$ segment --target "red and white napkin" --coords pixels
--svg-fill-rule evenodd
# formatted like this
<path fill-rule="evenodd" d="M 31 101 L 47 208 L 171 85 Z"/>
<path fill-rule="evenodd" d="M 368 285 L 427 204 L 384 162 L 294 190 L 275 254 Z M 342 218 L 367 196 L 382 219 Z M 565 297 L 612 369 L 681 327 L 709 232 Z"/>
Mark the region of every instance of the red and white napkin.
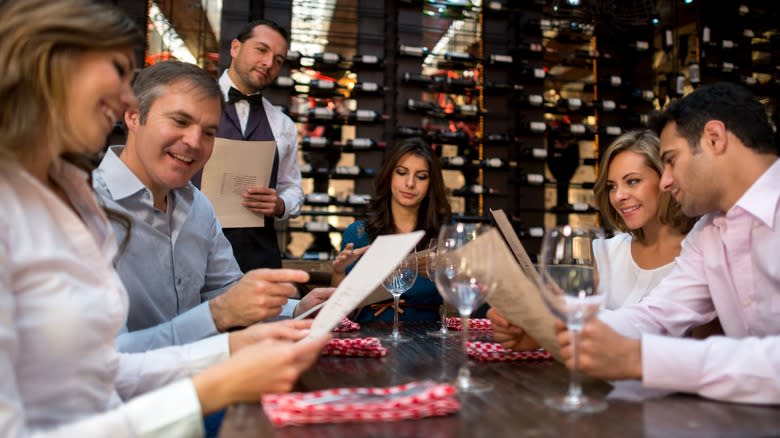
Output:
<path fill-rule="evenodd" d="M 492 330 L 492 322 L 488 319 L 482 318 L 469 319 L 469 330 Z M 462 329 L 462 321 L 460 317 L 446 317 L 446 324 L 449 329 L 456 330 L 458 331 Z"/>
<path fill-rule="evenodd" d="M 395 421 L 447 415 L 459 411 L 460 405 L 456 397 L 456 388 L 448 384 L 441 384 L 430 381 L 420 381 L 392 387 L 346 388 L 332 389 L 303 393 L 274 394 L 263 396 L 262 403 L 266 415 L 275 426 L 286 426 L 321 423 Z"/>
<path fill-rule="evenodd" d="M 351 320 L 345 317 L 333 330 L 333 332 L 346 332 L 357 331 L 361 329 L 359 323 L 351 321 Z"/>
<path fill-rule="evenodd" d="M 380 339 L 373 337 L 355 338 L 331 339 L 326 345 L 321 354 L 327 356 L 369 357 L 384 357 L 387 353 L 387 349 L 381 345 Z"/>
<path fill-rule="evenodd" d="M 517 351 L 506 349 L 498 343 L 470 341 L 467 344 L 467 352 L 468 356 L 482 361 L 515 361 L 519 360 L 536 361 L 544 361 L 553 359 L 551 354 L 544 350 L 522 351 Z"/>

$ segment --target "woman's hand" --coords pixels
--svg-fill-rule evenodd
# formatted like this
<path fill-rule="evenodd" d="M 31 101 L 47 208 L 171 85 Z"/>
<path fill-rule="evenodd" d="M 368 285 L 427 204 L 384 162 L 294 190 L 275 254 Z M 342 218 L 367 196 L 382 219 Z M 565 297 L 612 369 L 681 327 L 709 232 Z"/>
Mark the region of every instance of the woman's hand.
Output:
<path fill-rule="evenodd" d="M 242 349 L 232 356 L 229 360 L 213 366 L 193 377 L 192 381 L 201 404 L 202 414 L 207 415 L 235 403 L 259 401 L 262 395 L 272 393 L 289 392 L 301 373 L 312 365 L 319 357 L 324 346 L 331 338 L 330 334 L 316 339 L 306 339 L 296 342 L 277 339 L 268 339 Z"/>
<path fill-rule="evenodd" d="M 354 249 L 354 243 L 348 243 L 343 250 L 338 253 L 332 264 L 333 270 L 332 285 L 337 287 L 345 275 L 346 268 L 358 260 L 370 247 L 370 245 L 368 245 L 358 249 Z"/>

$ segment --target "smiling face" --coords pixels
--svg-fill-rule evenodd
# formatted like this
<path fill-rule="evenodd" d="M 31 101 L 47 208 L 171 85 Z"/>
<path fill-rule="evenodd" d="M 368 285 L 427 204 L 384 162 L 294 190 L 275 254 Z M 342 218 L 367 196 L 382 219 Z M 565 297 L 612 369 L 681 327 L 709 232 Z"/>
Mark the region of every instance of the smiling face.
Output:
<path fill-rule="evenodd" d="M 669 192 L 680 205 L 682 212 L 689 217 L 694 217 L 718 210 L 719 189 L 720 185 L 712 158 L 710 150 L 704 143 L 704 137 L 700 138 L 697 153 L 693 152 L 686 138 L 679 134 L 676 127 L 676 123 L 672 122 L 665 126 L 661 133 L 660 140 L 660 149 L 664 170 L 660 183 L 661 189 Z"/>
<path fill-rule="evenodd" d="M 134 70 L 134 53 L 132 49 L 125 50 L 89 50 L 82 53 L 75 64 L 68 88 L 68 100 L 66 108 L 67 126 L 71 127 L 80 144 L 64 144 L 62 152 L 75 153 L 96 153 L 105 145 L 106 139 L 112 130 L 116 121 L 120 119 L 126 110 L 138 105 L 131 86 Z"/>
<path fill-rule="evenodd" d="M 172 189 L 185 186 L 195 173 L 202 169 L 212 152 L 221 113 L 221 103 L 219 98 L 205 93 L 195 88 L 188 81 L 181 80 L 162 87 L 165 88 L 150 106 L 145 123 L 140 123 L 140 115 L 137 110 L 129 111 L 125 117 L 129 132 L 126 146 L 120 157 L 153 194 L 156 201 L 167 194 Z"/>
<path fill-rule="evenodd" d="M 231 44 L 231 55 L 232 59 L 229 71 L 230 78 L 243 94 L 252 94 L 261 91 L 273 82 L 277 77 L 286 58 L 288 48 L 287 43 L 283 36 L 269 26 L 260 25 L 255 27 L 252 36 L 243 42 L 234 39 Z"/>
<path fill-rule="evenodd" d="M 392 204 L 406 208 L 418 208 L 427 194 L 430 183 L 430 170 L 427 161 L 423 158 L 417 155 L 411 153 L 407 153 L 400 158 L 392 174 L 391 190 L 392 200 Z"/>
<path fill-rule="evenodd" d="M 658 221 L 657 216 L 659 207 L 660 177 L 656 171 L 648 165 L 646 158 L 642 154 L 627 150 L 615 155 L 609 165 L 606 185 L 610 204 L 621 218 L 630 230 L 636 230 L 641 228 L 652 221 Z"/>

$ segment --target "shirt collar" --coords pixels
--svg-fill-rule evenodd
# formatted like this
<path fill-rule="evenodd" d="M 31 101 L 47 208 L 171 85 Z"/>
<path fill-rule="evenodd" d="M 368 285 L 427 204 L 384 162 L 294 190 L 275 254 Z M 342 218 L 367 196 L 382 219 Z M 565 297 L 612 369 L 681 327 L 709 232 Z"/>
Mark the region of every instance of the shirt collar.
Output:
<path fill-rule="evenodd" d="M 124 147 L 116 145 L 108 148 L 98 168 L 109 192 L 115 202 L 147 189 L 144 185 L 119 157 Z"/>
<path fill-rule="evenodd" d="M 767 227 L 772 228 L 774 227 L 776 212 L 779 207 L 780 195 L 780 160 L 776 160 L 749 188 L 736 203 L 734 207 L 739 207 L 763 222 Z M 732 207 L 729 213 L 735 208 Z"/>
<path fill-rule="evenodd" d="M 222 92 L 224 101 L 227 102 L 228 100 L 228 92 L 231 87 L 238 89 L 233 82 L 228 73 L 229 69 L 225 69 L 223 73 L 220 77 L 218 81 L 219 86 Z M 249 93 L 252 94 L 262 94 L 259 92 L 255 93 Z"/>

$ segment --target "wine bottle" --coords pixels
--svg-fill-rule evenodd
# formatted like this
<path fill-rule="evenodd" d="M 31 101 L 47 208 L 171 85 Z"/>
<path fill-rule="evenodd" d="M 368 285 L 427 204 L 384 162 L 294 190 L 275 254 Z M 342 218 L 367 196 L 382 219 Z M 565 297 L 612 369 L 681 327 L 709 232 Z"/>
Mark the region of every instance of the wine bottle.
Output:
<path fill-rule="evenodd" d="M 459 130 L 453 131 L 441 130 L 430 136 L 439 143 L 450 144 L 465 145 L 469 143 L 469 136 L 464 132 Z"/>
<path fill-rule="evenodd" d="M 515 161 L 504 160 L 504 159 L 498 157 L 484 158 L 480 163 L 481 166 L 486 168 L 501 169 L 508 169 L 517 167 L 517 162 Z"/>
<path fill-rule="evenodd" d="M 309 120 L 323 120 L 325 121 L 330 120 L 334 120 L 336 117 L 336 112 L 329 108 L 320 107 L 316 107 L 318 108 L 313 108 L 308 110 L 308 116 Z"/>
<path fill-rule="evenodd" d="M 348 118 L 348 122 L 367 123 L 377 123 L 382 121 L 386 119 L 387 117 L 373 110 L 358 109 L 349 113 Z"/>
<path fill-rule="evenodd" d="M 523 180 L 526 184 L 534 186 L 539 186 L 543 185 L 546 181 L 543 174 L 537 173 L 524 173 Z"/>
<path fill-rule="evenodd" d="M 522 96 L 523 103 L 527 103 L 529 105 L 533 107 L 540 107 L 544 104 L 544 100 L 542 95 L 538 94 L 528 94 Z"/>
<path fill-rule="evenodd" d="M 619 126 L 611 125 L 603 125 L 599 127 L 599 132 L 601 135 L 614 136 L 619 136 L 622 134 L 622 130 Z"/>
<path fill-rule="evenodd" d="M 456 189 L 452 192 L 454 196 L 462 196 L 492 194 L 496 194 L 501 192 L 498 189 L 479 184 L 467 184 L 460 188 Z"/>
<path fill-rule="evenodd" d="M 304 136 L 301 141 L 301 146 L 307 148 L 323 148 L 327 147 L 331 145 L 330 139 L 323 137 L 318 137 Z"/>
<path fill-rule="evenodd" d="M 285 60 L 286 63 L 294 67 L 300 66 L 302 55 L 300 51 L 296 51 L 288 50 Z"/>
<path fill-rule="evenodd" d="M 335 91 L 339 86 L 333 81 L 323 80 L 318 80 L 316 79 L 311 81 L 309 85 L 310 89 L 310 92 L 322 92 L 331 93 Z"/>
<path fill-rule="evenodd" d="M 346 145 L 353 149 L 367 149 L 381 146 L 379 142 L 378 144 L 375 140 L 369 138 L 355 138 L 347 140 Z M 382 146 L 385 143 L 381 143 Z"/>
<path fill-rule="evenodd" d="M 462 167 L 469 163 L 469 162 L 465 157 L 461 156 L 453 156 L 449 157 L 442 157 L 441 161 L 443 166 L 450 167 Z"/>
<path fill-rule="evenodd" d="M 273 86 L 277 88 L 281 88 L 288 89 L 293 87 L 296 85 L 296 81 L 292 78 L 288 76 L 278 76 L 276 80 L 274 81 Z"/>
<path fill-rule="evenodd" d="M 366 205 L 370 202 L 371 198 L 371 194 L 350 194 L 348 197 L 346 202 L 351 205 Z"/>
<path fill-rule="evenodd" d="M 519 156 L 525 159 L 536 160 L 545 160 L 547 157 L 547 151 L 545 148 L 530 147 L 522 149 Z"/>
<path fill-rule="evenodd" d="M 383 66 L 383 59 L 375 55 L 355 55 L 352 59 L 352 64 L 353 68 L 379 68 Z"/>
<path fill-rule="evenodd" d="M 601 110 L 606 112 L 610 112 L 614 111 L 617 107 L 616 101 L 612 100 L 606 99 L 600 101 L 596 103 L 597 108 Z"/>
<path fill-rule="evenodd" d="M 399 54 L 403 56 L 411 57 L 420 58 L 427 56 L 429 52 L 428 48 L 424 47 L 411 46 L 402 44 L 399 48 Z"/>
<path fill-rule="evenodd" d="M 433 77 L 433 86 L 441 89 L 445 91 L 449 90 L 452 91 L 463 91 L 469 89 L 474 89 L 477 85 L 476 81 L 472 79 L 458 79 L 441 76 Z"/>
<path fill-rule="evenodd" d="M 337 166 L 334 170 L 335 174 L 339 175 L 343 175 L 356 176 L 361 174 L 361 170 L 359 166 L 353 165 L 349 166 Z"/>
<path fill-rule="evenodd" d="M 427 102 L 410 98 L 407 100 L 406 109 L 412 112 L 425 113 L 430 113 L 435 111 L 438 107 L 435 103 L 431 102 Z"/>
<path fill-rule="evenodd" d="M 511 55 L 501 54 L 491 54 L 488 59 L 491 65 L 505 65 L 507 66 L 513 64 L 513 58 Z"/>
<path fill-rule="evenodd" d="M 608 86 L 613 88 L 617 88 L 621 86 L 623 81 L 621 77 L 616 75 L 611 75 L 599 81 L 601 83 L 600 84 Z"/>
<path fill-rule="evenodd" d="M 478 105 L 468 104 L 464 104 L 462 105 L 455 105 L 454 110 L 454 114 L 463 117 L 476 117 L 480 112 Z"/>
<path fill-rule="evenodd" d="M 414 127 L 403 126 L 398 128 L 396 132 L 397 136 L 402 138 L 409 137 L 421 137 L 425 136 L 425 132 L 422 128 Z"/>
<path fill-rule="evenodd" d="M 318 192 L 313 192 L 305 195 L 305 199 L 307 203 L 314 204 L 326 204 L 330 203 L 331 199 L 330 195 L 328 193 Z"/>
<path fill-rule="evenodd" d="M 543 133 L 546 131 L 547 127 L 544 121 L 530 121 L 519 125 L 524 129 L 533 133 Z"/>
<path fill-rule="evenodd" d="M 405 72 L 402 76 L 403 83 L 411 85 L 415 85 L 428 86 L 432 84 L 434 80 L 430 76 L 422 74 Z"/>
<path fill-rule="evenodd" d="M 636 51 L 639 52 L 646 52 L 650 50 L 651 46 L 651 45 L 648 41 L 642 40 L 635 40 L 635 41 L 628 43 L 628 46 L 632 48 Z"/>
<path fill-rule="evenodd" d="M 320 53 L 316 53 L 313 57 L 316 63 L 323 65 L 335 66 L 339 64 L 342 60 L 341 56 L 337 53 L 331 52 L 322 52 Z"/>
<path fill-rule="evenodd" d="M 487 133 L 484 139 L 486 143 L 495 144 L 506 144 L 511 143 L 515 140 L 510 134 L 506 133 Z"/>
<path fill-rule="evenodd" d="M 560 98 L 557 103 L 558 108 L 565 110 L 572 111 L 576 111 L 582 108 L 583 104 L 582 99 L 576 98 Z"/>
<path fill-rule="evenodd" d="M 327 232 L 330 230 L 330 226 L 327 222 L 321 221 L 309 221 L 304 223 L 304 227 L 305 231 L 310 232 Z"/>
<path fill-rule="evenodd" d="M 352 92 L 357 94 L 364 95 L 373 95 L 380 94 L 384 91 L 384 87 L 377 83 L 373 82 L 365 81 L 367 82 L 358 82 L 353 86 Z"/>

